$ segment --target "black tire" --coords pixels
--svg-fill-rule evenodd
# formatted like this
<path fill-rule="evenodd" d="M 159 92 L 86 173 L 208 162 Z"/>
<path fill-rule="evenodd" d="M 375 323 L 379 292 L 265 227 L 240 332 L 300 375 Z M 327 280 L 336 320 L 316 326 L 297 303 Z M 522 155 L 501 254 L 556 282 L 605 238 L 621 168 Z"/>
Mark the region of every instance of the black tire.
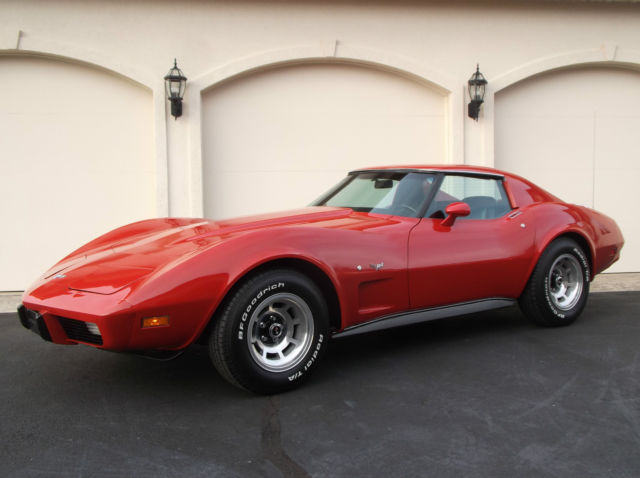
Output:
<path fill-rule="evenodd" d="M 559 238 L 549 244 L 542 254 L 519 300 L 520 308 L 529 319 L 539 326 L 553 327 L 570 325 L 578 318 L 585 306 L 588 299 L 590 274 L 589 263 L 583 250 L 575 241 L 567 238 Z"/>
<path fill-rule="evenodd" d="M 329 322 L 327 306 L 320 291 L 313 281 L 302 274 L 292 270 L 280 269 L 261 273 L 245 281 L 224 304 L 220 314 L 216 314 L 209 341 L 209 352 L 213 363 L 221 375 L 233 384 L 256 393 L 269 394 L 282 392 L 296 387 L 302 383 L 318 365 L 327 347 L 329 336 Z"/>

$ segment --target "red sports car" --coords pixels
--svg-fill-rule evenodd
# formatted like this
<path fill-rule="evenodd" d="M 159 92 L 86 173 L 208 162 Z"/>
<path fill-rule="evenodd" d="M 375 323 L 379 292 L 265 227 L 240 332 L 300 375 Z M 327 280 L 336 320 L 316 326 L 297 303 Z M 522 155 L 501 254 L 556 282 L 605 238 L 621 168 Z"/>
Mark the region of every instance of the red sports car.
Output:
<path fill-rule="evenodd" d="M 154 219 L 127 225 L 97 238 L 58 262 L 25 292 L 19 314 L 22 325 L 57 344 L 85 344 L 109 350 L 137 352 L 160 356 L 176 354 L 195 342 L 207 343 L 214 366 L 231 383 L 259 393 L 273 393 L 296 387 L 316 368 L 331 338 L 519 304 L 525 315 L 538 325 L 557 326 L 572 324 L 586 305 L 590 280 L 617 260 L 624 240 L 613 219 L 587 208 L 566 203 L 521 177 L 492 169 L 466 166 L 396 166 L 354 171 L 309 207 L 288 212 L 221 221 L 186 218 Z"/>

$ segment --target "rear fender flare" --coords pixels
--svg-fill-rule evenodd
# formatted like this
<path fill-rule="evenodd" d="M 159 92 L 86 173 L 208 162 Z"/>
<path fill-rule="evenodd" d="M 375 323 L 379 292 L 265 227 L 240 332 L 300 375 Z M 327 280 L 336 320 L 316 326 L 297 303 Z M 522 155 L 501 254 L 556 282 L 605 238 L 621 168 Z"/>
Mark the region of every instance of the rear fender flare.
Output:
<path fill-rule="evenodd" d="M 593 280 L 594 273 L 595 253 L 595 247 L 593 242 L 583 230 L 577 227 L 557 227 L 548 231 L 536 241 L 536 246 L 534 258 L 529 266 L 527 273 L 527 283 L 535 267 L 544 251 L 552 242 L 561 237 L 565 237 L 573 240 L 578 243 L 584 251 L 589 263 L 590 275 L 590 280 Z"/>

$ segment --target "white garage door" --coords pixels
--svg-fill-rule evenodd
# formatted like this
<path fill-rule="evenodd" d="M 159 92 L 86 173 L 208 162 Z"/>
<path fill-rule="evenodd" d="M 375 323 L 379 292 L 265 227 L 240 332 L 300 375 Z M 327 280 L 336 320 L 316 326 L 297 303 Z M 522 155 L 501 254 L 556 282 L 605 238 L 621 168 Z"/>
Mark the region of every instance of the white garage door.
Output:
<path fill-rule="evenodd" d="M 549 73 L 525 80 L 496 94 L 496 124 L 495 129 L 496 167 L 524 175 L 564 200 L 594 208 L 614 218 L 622 230 L 626 241 L 621 260 L 608 271 L 613 272 L 640 272 L 640 223 L 637 210 L 640 179 L 640 73 L 631 70 L 593 67 Z"/>
<path fill-rule="evenodd" d="M 80 245 L 116 226 L 156 214 L 155 169 L 153 155 L 153 105 L 151 93 L 132 83 L 103 71 L 75 64 L 30 57 L 2 57 L 0 61 L 0 73 L 4 93 L 0 108 L 0 143 L 3 147 L 0 162 L 0 219 L 4 230 L 0 237 L 0 290 L 22 290 L 47 268 Z"/>
<path fill-rule="evenodd" d="M 414 81 L 381 71 L 357 66 L 328 64 L 313 64 L 280 68 L 250 75 L 213 88 L 203 95 L 204 209 L 206 217 L 217 218 L 305 206 L 353 168 L 386 164 L 442 163 L 445 159 L 445 99 L 442 94 Z"/>

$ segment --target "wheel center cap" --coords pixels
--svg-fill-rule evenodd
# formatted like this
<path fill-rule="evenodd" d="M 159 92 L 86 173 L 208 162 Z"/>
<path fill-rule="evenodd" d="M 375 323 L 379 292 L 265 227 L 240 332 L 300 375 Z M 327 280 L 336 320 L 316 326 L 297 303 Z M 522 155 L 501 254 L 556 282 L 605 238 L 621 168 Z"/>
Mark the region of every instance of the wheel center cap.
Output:
<path fill-rule="evenodd" d="M 282 325 L 278 323 L 273 323 L 269 328 L 269 334 L 272 339 L 276 339 L 280 338 L 283 333 L 284 329 Z"/>

